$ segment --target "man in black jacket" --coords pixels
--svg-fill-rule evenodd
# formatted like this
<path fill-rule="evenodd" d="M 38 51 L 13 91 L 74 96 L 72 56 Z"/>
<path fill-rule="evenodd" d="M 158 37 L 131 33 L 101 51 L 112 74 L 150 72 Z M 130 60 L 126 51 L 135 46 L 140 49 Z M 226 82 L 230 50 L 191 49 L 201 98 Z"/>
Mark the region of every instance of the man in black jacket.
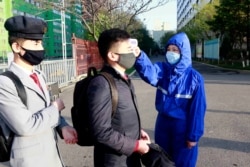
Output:
<path fill-rule="evenodd" d="M 92 80 L 87 91 L 88 97 L 89 116 L 92 129 L 91 130 L 95 141 L 94 152 L 94 163 L 95 167 L 141 167 L 140 159 L 140 155 L 148 152 L 150 140 L 148 134 L 141 129 L 140 119 L 133 85 L 124 70 L 131 68 L 134 64 L 135 58 L 130 42 L 130 35 L 125 31 L 118 29 L 111 29 L 103 32 L 101 34 L 98 41 L 98 46 L 100 54 L 104 60 L 105 64 L 102 70 L 103 71 L 111 74 L 114 79 L 118 92 L 118 105 L 113 117 L 111 117 L 112 113 L 112 102 L 109 84 L 103 76 L 98 76 Z"/>

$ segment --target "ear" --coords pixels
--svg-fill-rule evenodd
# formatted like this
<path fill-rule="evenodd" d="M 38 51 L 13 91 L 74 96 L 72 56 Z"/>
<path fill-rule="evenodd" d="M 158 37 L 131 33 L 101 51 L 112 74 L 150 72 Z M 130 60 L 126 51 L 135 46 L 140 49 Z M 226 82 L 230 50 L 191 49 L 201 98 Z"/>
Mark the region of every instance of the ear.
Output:
<path fill-rule="evenodd" d="M 17 42 L 15 42 L 11 44 L 11 47 L 14 53 L 20 53 L 21 49 L 21 48 Z"/>
<path fill-rule="evenodd" d="M 118 61 L 119 57 L 118 55 L 113 53 L 114 52 L 108 52 L 107 57 L 109 60 L 114 61 Z"/>

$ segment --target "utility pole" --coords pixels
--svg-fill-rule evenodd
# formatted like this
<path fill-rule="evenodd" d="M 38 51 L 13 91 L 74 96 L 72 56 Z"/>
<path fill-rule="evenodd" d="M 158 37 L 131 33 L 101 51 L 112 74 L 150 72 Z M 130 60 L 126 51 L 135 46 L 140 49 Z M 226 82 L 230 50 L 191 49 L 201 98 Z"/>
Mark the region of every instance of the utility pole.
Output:
<path fill-rule="evenodd" d="M 68 74 L 67 59 L 67 54 L 66 41 L 67 43 L 66 39 L 66 35 L 65 22 L 65 4 L 64 0 L 62 0 L 61 3 L 61 28 L 62 44 L 62 55 L 64 64 L 65 76 L 65 81 L 68 82 Z"/>
<path fill-rule="evenodd" d="M 248 5 L 247 3 L 247 55 L 249 56 L 250 49 L 250 16 L 249 15 L 250 5 L 247 1 Z M 249 58 L 248 56 L 248 60 Z"/>

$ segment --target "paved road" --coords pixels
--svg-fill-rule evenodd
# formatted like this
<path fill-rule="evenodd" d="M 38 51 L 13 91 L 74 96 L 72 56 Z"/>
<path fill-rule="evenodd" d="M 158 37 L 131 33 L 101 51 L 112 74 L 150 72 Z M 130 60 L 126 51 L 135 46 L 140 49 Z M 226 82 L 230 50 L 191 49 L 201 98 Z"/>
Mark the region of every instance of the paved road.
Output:
<path fill-rule="evenodd" d="M 250 161 L 250 90 L 250 73 L 232 70 L 226 70 L 212 66 L 208 66 L 201 63 L 194 63 L 194 67 L 201 72 L 205 79 L 205 84 L 208 104 L 206 116 L 206 124 L 205 133 L 199 144 L 200 145 L 199 156 L 197 167 L 249 167 Z M 143 128 L 149 133 L 153 140 L 154 127 L 156 112 L 154 108 L 155 88 L 148 85 L 141 80 L 136 73 L 132 77 L 136 90 Z M 61 153 L 65 163 L 69 167 L 92 167 L 93 154 L 93 147 L 80 147 L 76 145 L 65 145 L 61 139 L 58 144 L 61 149 Z M 72 94 L 73 88 L 71 85 L 61 93 L 61 97 L 65 102 L 66 108 L 62 113 L 70 123 L 70 108 L 72 105 Z M 0 167 L 4 167 L 5 166 L 0 164 Z"/>
<path fill-rule="evenodd" d="M 208 108 L 207 107 L 205 136 L 200 140 L 200 154 L 198 164 L 199 167 L 249 167 L 250 165 L 250 102 L 250 73 L 245 71 L 227 70 L 221 68 L 217 68 L 213 66 L 208 66 L 201 64 L 196 64 L 195 62 L 194 67 L 203 74 L 205 79 Z"/>
<path fill-rule="evenodd" d="M 250 73 L 232 70 L 227 70 L 206 65 L 199 63 L 194 63 L 194 67 L 203 74 L 206 84 L 207 101 L 208 105 L 206 117 L 206 127 L 204 136 L 200 142 L 200 154 L 197 167 L 229 167 L 233 166 L 244 167 L 250 167 L 250 122 L 249 124 L 250 117 L 250 102 L 249 104 L 250 96 Z M 132 78 L 136 89 L 142 122 L 143 127 L 150 135 L 153 140 L 154 127 L 156 112 L 154 108 L 155 88 L 152 87 L 146 84 L 135 74 Z M 92 166 L 92 148 L 82 148 L 69 146 L 68 148 L 72 148 L 72 153 L 64 154 L 64 159 L 67 165 L 74 167 Z M 69 156 L 69 154 L 73 154 L 78 155 L 77 158 L 73 156 Z M 65 152 L 67 151 L 63 150 L 61 151 Z"/>

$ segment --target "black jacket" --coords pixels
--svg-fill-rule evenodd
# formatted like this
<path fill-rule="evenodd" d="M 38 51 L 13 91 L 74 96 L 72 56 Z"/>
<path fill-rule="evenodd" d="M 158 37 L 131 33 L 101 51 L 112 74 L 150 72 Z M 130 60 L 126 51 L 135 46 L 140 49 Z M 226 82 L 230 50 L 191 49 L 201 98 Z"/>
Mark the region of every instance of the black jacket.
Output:
<path fill-rule="evenodd" d="M 114 78 L 118 92 L 118 104 L 117 109 L 113 118 L 111 117 L 112 113 L 112 103 L 110 89 L 109 84 L 103 76 L 98 76 L 92 80 L 89 86 L 88 91 L 88 99 L 89 115 L 92 129 L 91 130 L 96 143 L 94 151 L 94 159 L 95 167 L 139 167 L 139 155 L 133 153 L 136 144 L 136 140 L 140 138 L 140 130 L 141 128 L 139 115 L 137 105 L 136 98 L 133 85 L 130 80 L 127 81 L 121 78 L 121 76 L 112 68 L 108 66 L 104 66 L 102 70 L 111 74 Z"/>

